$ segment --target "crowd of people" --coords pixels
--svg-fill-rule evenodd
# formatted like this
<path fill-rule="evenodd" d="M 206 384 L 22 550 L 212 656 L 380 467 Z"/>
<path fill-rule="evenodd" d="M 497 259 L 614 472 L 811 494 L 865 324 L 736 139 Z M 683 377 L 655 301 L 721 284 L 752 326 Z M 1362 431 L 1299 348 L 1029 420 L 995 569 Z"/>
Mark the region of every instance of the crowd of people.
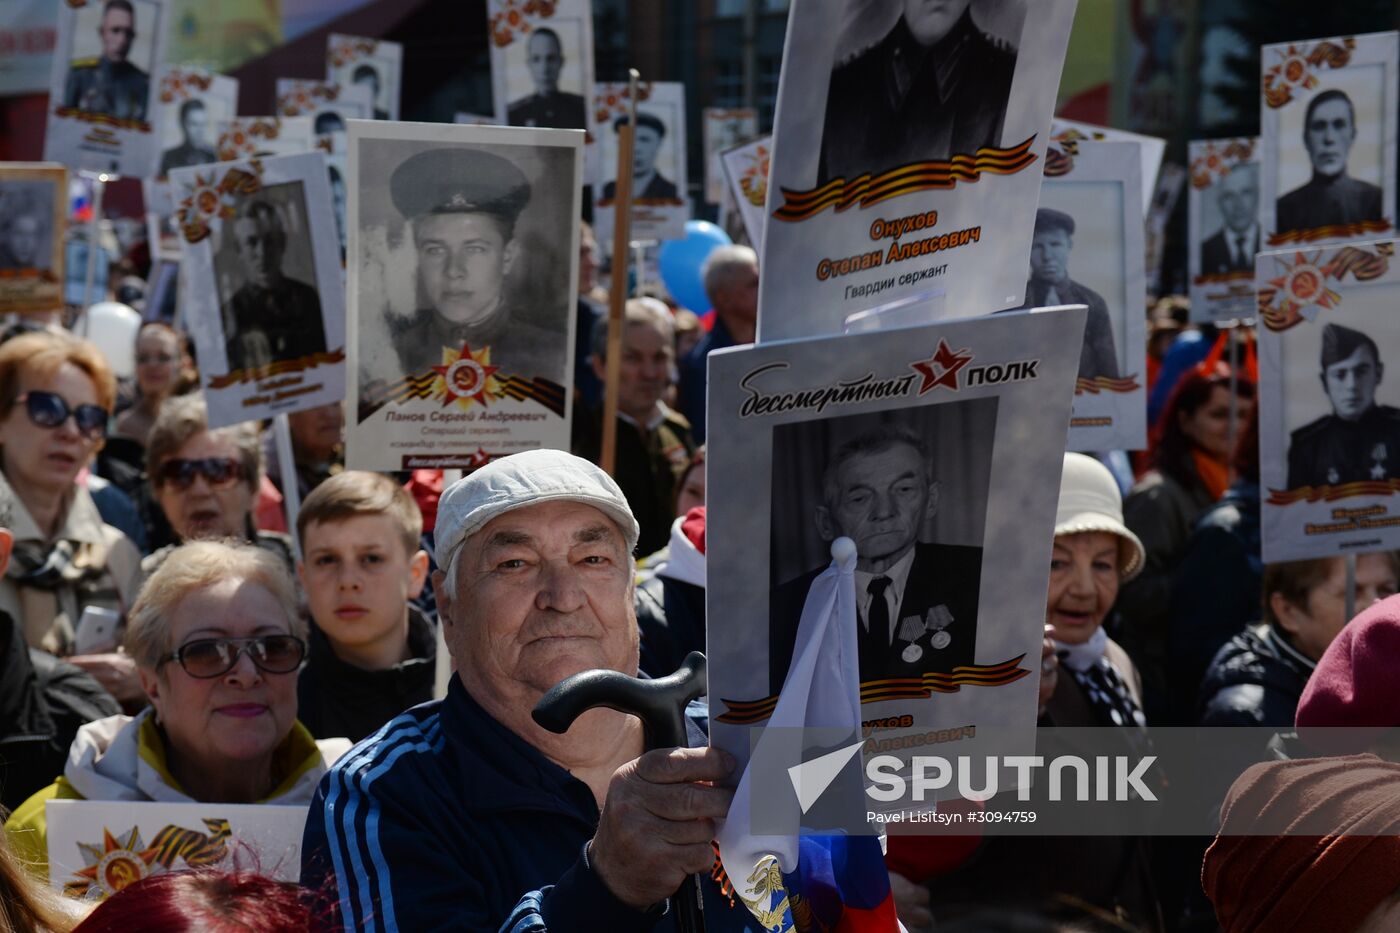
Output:
<path fill-rule="evenodd" d="M 732 758 L 708 744 L 706 706 L 690 705 L 687 749 L 649 749 L 637 718 L 597 709 L 557 736 L 531 719 L 536 700 L 566 676 L 593 667 L 663 677 L 705 644 L 705 356 L 754 339 L 758 259 L 748 247 L 717 248 L 703 270 L 712 311 L 701 318 L 655 294 L 627 300 L 621 326 L 615 470 L 599 469 L 608 343 L 589 230 L 583 230 L 573 452 L 535 451 L 502 458 L 450 485 L 434 470 L 389 475 L 344 469 L 338 404 L 290 416 L 294 469 L 280 470 L 270 430 L 255 423 L 211 429 L 187 335 L 154 322 L 135 335 L 135 377 L 118 381 L 100 350 L 59 327 L 12 326 L 0 347 L 0 795 L 6 818 L 0 857 L 0 931 L 186 930 L 217 929 L 647 929 L 676 923 L 666 901 L 689 875 L 699 875 L 709 930 L 759 929 L 716 871 L 711 839 L 731 800 Z M 1400 554 L 1362 554 L 1354 564 L 1355 620 L 1346 618 L 1346 564 L 1339 558 L 1266 565 L 1261 562 L 1255 381 L 1248 347 L 1230 335 L 1187 326 L 1178 300 L 1152 315 L 1154 431 L 1146 454 L 1066 454 L 1050 558 L 1039 710 L 1041 726 L 1103 728 L 1123 756 L 1151 753 L 1151 726 L 1258 726 L 1278 740 L 1240 750 L 1241 779 L 1221 797 L 1226 827 L 1263 826 L 1293 805 L 1308 817 L 1312 843 L 1110 836 L 960 839 L 891 835 L 886 858 L 899 917 L 910 930 L 1383 930 L 1400 909 L 1400 800 L 1385 743 L 1318 749 L 1307 742 L 1322 727 L 1400 725 L 1389 668 L 1400 638 Z M 243 870 L 157 873 L 92 906 L 46 890 L 48 800 L 264 803 L 307 811 L 299 886 Z M 282 476 L 295 476 L 300 512 L 287 516 Z"/>

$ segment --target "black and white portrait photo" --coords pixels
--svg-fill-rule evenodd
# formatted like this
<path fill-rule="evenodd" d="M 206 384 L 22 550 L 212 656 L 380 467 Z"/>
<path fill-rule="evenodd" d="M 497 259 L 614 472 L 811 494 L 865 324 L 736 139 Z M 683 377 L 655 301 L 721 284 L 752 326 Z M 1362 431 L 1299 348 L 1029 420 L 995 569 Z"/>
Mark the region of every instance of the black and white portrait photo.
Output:
<path fill-rule="evenodd" d="M 1261 48 L 1261 211 L 1263 250 L 1374 239 L 1394 229 L 1395 214 L 1397 109 L 1393 99 L 1400 69 L 1400 52 L 1393 33 L 1371 34 L 1266 45 Z"/>
<path fill-rule="evenodd" d="M 1383 192 L 1378 184 L 1355 177 L 1348 169 L 1352 150 L 1358 135 L 1356 106 L 1345 90 L 1332 88 L 1318 93 L 1309 100 L 1304 115 L 1301 142 L 1311 169 L 1310 177 L 1305 183 L 1279 197 L 1276 209 L 1276 222 L 1279 230 L 1297 230 L 1381 220 L 1383 215 Z"/>
<path fill-rule="evenodd" d="M 940 161 L 1003 145 L 1003 131 L 1017 60 L 1017 47 L 1006 37 L 1019 35 L 1025 3 L 987 3 L 976 0 L 899 0 L 875 8 L 896 7 L 897 18 L 884 34 L 868 44 L 871 16 L 862 14 L 839 39 L 827 95 L 817 184 L 839 177 L 853 178 L 866 173 L 877 174 L 912 162 Z M 989 11 L 996 21 L 987 23 Z"/>
<path fill-rule="evenodd" d="M 1291 432 L 1288 454 L 1288 488 L 1332 486 L 1400 477 L 1400 408 L 1380 403 L 1378 396 L 1383 384 L 1385 365 L 1375 338 L 1360 330 L 1330 322 L 1323 327 L 1318 379 L 1332 411 Z M 1390 396 L 1400 398 L 1399 390 Z"/>
<path fill-rule="evenodd" d="M 1117 379 L 1120 373 L 1112 319 L 1105 299 L 1098 291 L 1073 277 L 1072 265 L 1076 228 L 1075 218 L 1065 211 L 1042 206 L 1036 213 L 1024 308 L 1046 307 L 1059 305 L 1082 304 L 1088 306 L 1088 317 L 1078 373 L 1079 378 L 1090 379 L 1102 377 Z M 1102 263 L 1086 259 L 1082 264 L 1085 269 L 1097 271 Z"/>
<path fill-rule="evenodd" d="M 258 193 L 240 198 L 235 218 L 226 224 L 224 237 L 213 257 L 226 335 L 229 371 L 258 368 L 327 351 L 321 304 L 315 284 L 314 266 L 303 185 L 298 181 L 263 187 Z"/>
<path fill-rule="evenodd" d="M 1246 162 L 1233 165 L 1202 197 L 1213 196 L 1220 227 L 1200 243 L 1199 274 L 1210 275 L 1243 272 L 1252 276 L 1255 256 L 1260 247 L 1258 217 L 1259 173 L 1257 164 Z"/>
<path fill-rule="evenodd" d="M 507 123 L 513 126 L 522 126 L 584 129 L 587 125 L 587 104 L 584 95 L 560 90 L 560 79 L 565 63 L 564 45 L 557 31 L 543 25 L 532 31 L 525 43 L 525 57 L 533 87 L 531 93 L 510 102 L 507 109 Z"/>
<path fill-rule="evenodd" d="M 162 154 L 159 175 L 165 177 L 170 169 L 205 164 L 218 160 L 213 147 L 215 142 L 208 105 L 202 98 L 194 97 L 181 102 L 176 111 L 176 119 L 181 139 L 178 144 L 167 149 Z"/>
<path fill-rule="evenodd" d="M 53 216 L 54 186 L 53 182 L 6 180 L 0 179 L 0 270 L 48 270 L 53 267 L 54 257 L 52 220 Z"/>
<path fill-rule="evenodd" d="M 179 317 L 194 340 L 211 425 L 220 426 L 313 408 L 343 399 L 345 391 L 345 333 L 343 276 L 325 154 L 310 152 L 173 170 L 170 182 L 178 213 L 180 238 Z M 225 198 L 208 198 L 209 192 L 229 192 Z"/>
<path fill-rule="evenodd" d="M 323 151 L 334 154 L 343 154 L 346 150 L 346 121 L 350 119 L 370 119 L 374 108 L 374 96 L 372 90 L 361 84 L 339 84 L 334 82 L 279 78 L 276 83 L 277 95 L 277 113 L 283 117 L 307 117 L 311 122 L 312 132 L 317 144 Z"/>
<path fill-rule="evenodd" d="M 72 50 L 61 106 L 85 113 L 105 115 L 120 120 L 147 121 L 150 109 L 151 79 L 156 63 L 154 59 L 155 43 L 142 32 L 159 29 L 163 22 L 158 5 L 147 0 L 103 0 L 99 3 L 88 3 L 77 11 Z"/>
<path fill-rule="evenodd" d="M 500 0 L 491 0 L 487 5 L 488 25 L 492 35 L 491 62 L 497 121 L 513 126 L 588 130 L 592 124 L 589 113 L 593 76 L 593 48 L 590 4 L 585 0 L 564 0 L 538 11 L 510 9 Z"/>
<path fill-rule="evenodd" d="M 399 116 L 399 103 L 402 74 L 403 47 L 400 43 L 331 33 L 327 41 L 327 80 L 343 87 L 360 87 L 368 97 L 370 109 L 366 116 L 378 120 L 397 120 Z"/>
<path fill-rule="evenodd" d="M 374 119 L 385 120 L 389 119 L 388 110 L 379 103 L 384 96 L 384 81 L 381 67 L 372 62 L 365 62 L 355 66 L 350 73 L 351 86 L 363 89 L 372 102 L 371 112 Z"/>
<path fill-rule="evenodd" d="M 665 175 L 658 164 L 658 157 L 667 134 L 667 126 L 660 115 L 639 108 L 633 140 L 633 201 L 666 201 L 678 199 L 680 195 L 676 183 Z M 603 188 L 603 199 L 608 200 L 616 198 L 616 181 L 607 181 Z M 628 116 L 620 116 L 613 121 L 612 130 L 616 134 L 628 121 Z"/>
<path fill-rule="evenodd" d="M 0 164 L 0 313 L 19 313 L 57 310 L 63 306 L 64 244 L 63 227 L 67 209 L 67 171 L 60 165 L 30 163 L 26 164 Z"/>
<path fill-rule="evenodd" d="M 705 200 L 710 203 L 724 204 L 726 183 L 721 160 L 722 153 L 752 139 L 758 135 L 758 110 L 751 108 L 719 108 L 707 107 L 702 110 L 702 137 L 705 172 Z"/>
<path fill-rule="evenodd" d="M 857 556 L 855 576 L 861 682 L 914 677 L 974 663 L 985 514 L 998 400 L 991 398 L 876 414 L 838 417 L 775 427 L 773 444 L 770 630 L 770 687 L 776 694 L 788 670 L 802 610 L 812 580 L 830 563 L 830 542 L 843 535 L 855 541 Z"/>

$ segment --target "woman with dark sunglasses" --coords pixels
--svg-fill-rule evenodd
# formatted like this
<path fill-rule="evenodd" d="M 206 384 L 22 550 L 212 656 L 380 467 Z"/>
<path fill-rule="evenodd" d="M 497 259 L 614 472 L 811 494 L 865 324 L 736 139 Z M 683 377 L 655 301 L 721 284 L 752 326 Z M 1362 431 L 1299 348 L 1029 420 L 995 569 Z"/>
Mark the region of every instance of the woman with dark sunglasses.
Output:
<path fill-rule="evenodd" d="M 28 644 L 64 658 L 74 653 L 76 630 L 86 608 L 121 613 L 133 602 L 141 582 L 140 553 L 126 535 L 104 523 L 87 489 L 75 481 L 103 443 L 115 391 L 115 380 L 101 352 L 92 343 L 63 334 L 44 331 L 24 334 L 0 345 L 0 499 L 10 506 L 10 527 L 15 539 L 13 558 L 0 584 L 0 609 L 18 621 Z M 129 700 L 140 694 L 133 667 L 119 657 L 102 655 L 74 661 L 88 668 L 118 699 Z"/>
<path fill-rule="evenodd" d="M 251 542 L 277 555 L 291 574 L 295 567 L 290 538 L 281 533 L 257 530 L 253 512 L 263 472 L 259 434 L 253 422 L 212 430 L 208 426 L 207 406 L 201 394 L 172 397 L 165 402 L 148 439 L 147 471 L 151 488 L 177 543 L 209 539 L 233 539 Z M 160 565 L 173 545 L 168 545 L 147 557 L 142 565 L 148 574 Z"/>
<path fill-rule="evenodd" d="M 136 662 L 149 707 L 136 716 L 116 715 L 80 728 L 61 777 L 20 805 L 5 824 L 11 848 L 36 871 L 47 871 L 45 802 L 52 799 L 274 804 L 306 807 L 324 771 L 350 744 L 346 739 L 315 740 L 297 720 L 296 682 L 305 654 L 306 623 L 300 615 L 294 583 L 279 560 L 258 547 L 203 540 L 174 549 L 147 582 L 132 609 L 124 644 Z"/>

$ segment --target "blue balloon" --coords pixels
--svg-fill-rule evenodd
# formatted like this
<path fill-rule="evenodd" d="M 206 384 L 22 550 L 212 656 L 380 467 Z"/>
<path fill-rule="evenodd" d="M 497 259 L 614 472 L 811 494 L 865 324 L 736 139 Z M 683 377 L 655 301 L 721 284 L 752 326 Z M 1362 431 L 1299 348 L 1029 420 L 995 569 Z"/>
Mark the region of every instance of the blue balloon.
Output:
<path fill-rule="evenodd" d="M 702 314 L 709 310 L 711 305 L 704 288 L 701 272 L 704 263 L 712 251 L 720 246 L 733 244 L 730 238 L 718 225 L 702 220 L 688 220 L 686 224 L 686 235 L 684 239 L 663 241 L 658 258 L 659 270 L 663 283 L 676 302 L 697 314 Z"/>

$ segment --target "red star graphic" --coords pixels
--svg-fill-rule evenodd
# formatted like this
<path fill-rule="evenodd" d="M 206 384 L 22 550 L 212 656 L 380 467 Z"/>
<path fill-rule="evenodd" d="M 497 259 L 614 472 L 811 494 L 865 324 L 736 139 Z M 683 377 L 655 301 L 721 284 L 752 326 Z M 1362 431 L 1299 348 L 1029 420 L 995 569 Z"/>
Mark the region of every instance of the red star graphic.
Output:
<path fill-rule="evenodd" d="M 473 398 L 487 405 L 487 398 L 485 394 L 489 378 L 500 369 L 484 362 L 485 352 L 474 354 L 469 344 L 464 342 L 463 346 L 456 359 L 441 365 L 431 367 L 443 380 L 445 396 L 443 406 L 448 406 L 459 398 Z M 453 384 L 449 374 L 456 364 L 462 360 L 475 361 L 480 370 L 480 377 L 472 387 L 465 391 L 460 391 L 461 387 Z"/>
<path fill-rule="evenodd" d="M 938 348 L 930 359 L 910 364 L 912 368 L 922 376 L 923 381 L 918 391 L 920 396 L 940 385 L 955 391 L 959 390 L 958 377 L 959 371 L 973 360 L 973 354 L 965 348 L 953 352 L 944 339 L 940 339 Z"/>

